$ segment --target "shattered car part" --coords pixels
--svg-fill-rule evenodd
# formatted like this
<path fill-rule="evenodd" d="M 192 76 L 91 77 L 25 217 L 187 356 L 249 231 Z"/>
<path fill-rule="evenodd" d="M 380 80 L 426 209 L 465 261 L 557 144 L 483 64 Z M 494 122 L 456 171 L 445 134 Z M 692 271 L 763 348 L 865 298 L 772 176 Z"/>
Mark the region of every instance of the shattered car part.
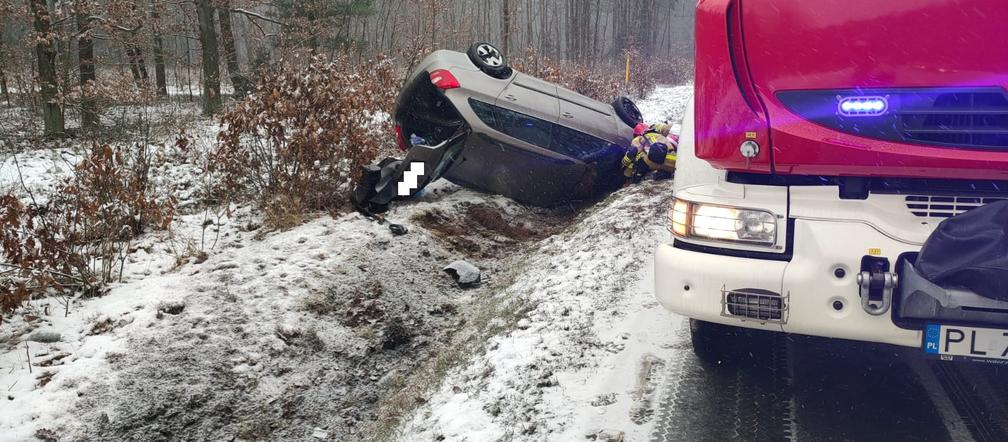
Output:
<path fill-rule="evenodd" d="M 389 228 L 393 235 L 400 236 L 404 235 L 408 233 L 408 229 L 404 225 L 398 224 L 389 224 Z"/>
<path fill-rule="evenodd" d="M 365 214 L 379 214 L 387 211 L 391 202 L 398 198 L 408 197 L 417 194 L 428 184 L 438 179 L 458 156 L 463 146 L 463 142 L 467 134 L 466 130 L 459 130 L 447 139 L 434 146 L 416 145 L 409 151 L 404 159 L 387 158 L 376 164 L 363 167 L 360 182 L 351 197 L 352 204 L 359 211 Z"/>
<path fill-rule="evenodd" d="M 475 285 L 479 283 L 481 279 L 481 271 L 473 265 L 463 260 L 459 260 L 450 264 L 442 270 L 449 274 L 461 287 L 466 287 Z"/>

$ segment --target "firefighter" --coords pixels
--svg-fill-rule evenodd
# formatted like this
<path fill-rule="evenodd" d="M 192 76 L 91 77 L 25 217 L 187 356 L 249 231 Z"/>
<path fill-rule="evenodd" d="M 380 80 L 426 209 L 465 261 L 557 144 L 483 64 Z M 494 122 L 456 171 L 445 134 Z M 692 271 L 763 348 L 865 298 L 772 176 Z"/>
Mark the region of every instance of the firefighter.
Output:
<path fill-rule="evenodd" d="M 659 123 L 649 126 L 643 123 L 639 123 L 634 130 L 634 138 L 631 144 L 634 146 L 639 148 L 644 146 L 648 142 L 652 143 L 657 142 L 663 142 L 663 139 L 668 137 L 671 129 L 670 125 L 666 123 Z"/>
<path fill-rule="evenodd" d="M 669 136 L 670 126 L 665 123 L 659 123 L 651 126 L 641 123 L 634 130 L 634 138 L 623 159 L 624 175 L 627 183 L 638 183 L 653 171 L 655 179 L 669 179 L 675 171 L 676 153 L 679 138 L 674 135 Z"/>
<path fill-rule="evenodd" d="M 651 127 L 651 131 L 652 130 L 662 135 L 662 136 L 669 137 L 671 129 L 671 125 L 666 122 L 664 123 L 657 123 Z"/>

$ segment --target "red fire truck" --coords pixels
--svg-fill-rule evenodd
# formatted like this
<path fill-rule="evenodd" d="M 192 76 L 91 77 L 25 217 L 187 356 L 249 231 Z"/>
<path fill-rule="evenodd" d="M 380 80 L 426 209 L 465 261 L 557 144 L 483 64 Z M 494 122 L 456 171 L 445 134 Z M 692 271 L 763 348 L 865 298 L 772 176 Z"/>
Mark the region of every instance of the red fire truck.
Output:
<path fill-rule="evenodd" d="M 1008 358 L 1008 303 L 956 289 L 929 287 L 912 266 L 924 242 L 942 220 L 1008 197 L 1008 5 L 1002 0 L 815 0 L 701 0 L 697 6 L 695 100 L 685 118 L 674 184 L 675 201 L 668 218 L 674 240 L 656 250 L 656 296 L 666 308 L 690 318 L 696 353 L 709 354 L 724 340 L 737 339 L 736 327 L 913 346 L 947 359 L 980 354 L 990 358 Z"/>

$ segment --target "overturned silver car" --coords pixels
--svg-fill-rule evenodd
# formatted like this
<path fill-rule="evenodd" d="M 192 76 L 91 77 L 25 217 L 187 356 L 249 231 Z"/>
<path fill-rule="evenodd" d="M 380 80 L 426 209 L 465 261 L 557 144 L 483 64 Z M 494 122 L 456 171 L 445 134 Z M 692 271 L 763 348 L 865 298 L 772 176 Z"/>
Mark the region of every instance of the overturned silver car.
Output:
<path fill-rule="evenodd" d="M 432 53 L 422 61 L 409 77 L 398 99 L 394 115 L 397 142 L 407 153 L 406 159 L 398 161 L 387 160 L 366 172 L 363 187 L 376 189 L 369 199 L 366 191 L 355 194 L 355 204 L 378 212 L 394 198 L 413 194 L 440 176 L 460 185 L 506 196 L 524 204 L 546 206 L 587 198 L 615 190 L 622 185 L 621 159 L 633 137 L 633 127 L 642 122 L 640 111 L 631 100 L 622 97 L 612 104 L 602 103 L 556 85 L 516 71 L 509 67 L 503 54 L 493 46 L 483 43 L 472 46 L 467 53 L 443 50 Z"/>

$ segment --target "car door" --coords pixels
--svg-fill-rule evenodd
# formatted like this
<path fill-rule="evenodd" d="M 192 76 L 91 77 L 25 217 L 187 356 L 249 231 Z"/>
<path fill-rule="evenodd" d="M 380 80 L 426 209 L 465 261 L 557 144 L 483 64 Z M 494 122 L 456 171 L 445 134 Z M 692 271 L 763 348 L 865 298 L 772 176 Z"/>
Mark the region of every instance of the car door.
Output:
<path fill-rule="evenodd" d="M 609 138 L 616 129 L 615 125 L 617 121 L 613 116 L 613 111 L 612 107 L 599 102 L 562 87 L 557 87 L 559 104 L 559 124 L 599 138 Z"/>
<path fill-rule="evenodd" d="M 497 106 L 508 109 L 552 123 L 556 123 L 560 112 L 560 104 L 557 94 L 557 86 L 553 84 L 525 74 L 517 73 L 511 82 L 498 97 L 496 101 Z"/>
<path fill-rule="evenodd" d="M 596 193 L 612 190 L 622 184 L 622 173 L 620 162 L 625 150 L 617 145 L 608 141 L 617 131 L 617 124 L 622 124 L 614 114 L 612 107 L 559 86 L 558 95 L 560 107 L 560 115 L 552 144 L 552 150 L 579 159 L 587 164 L 585 182 L 593 182 L 593 188 Z"/>

